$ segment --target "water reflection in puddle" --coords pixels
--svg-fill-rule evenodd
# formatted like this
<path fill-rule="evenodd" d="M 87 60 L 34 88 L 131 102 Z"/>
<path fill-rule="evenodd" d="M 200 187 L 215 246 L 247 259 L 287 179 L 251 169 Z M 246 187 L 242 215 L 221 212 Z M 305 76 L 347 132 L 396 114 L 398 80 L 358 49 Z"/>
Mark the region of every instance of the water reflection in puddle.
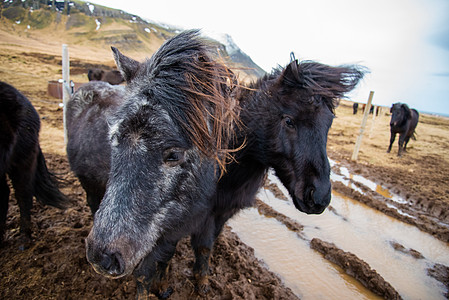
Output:
<path fill-rule="evenodd" d="M 392 193 L 387 189 L 381 185 L 374 182 L 359 175 L 352 175 L 346 167 L 339 167 L 334 161 L 330 160 L 330 164 L 332 168 L 338 168 L 340 175 L 332 171 L 331 172 L 331 180 L 341 182 L 345 185 L 353 189 L 362 194 L 364 194 L 362 190 L 351 182 L 349 179 L 363 185 L 369 189 L 395 202 L 403 204 L 407 203 L 407 201 L 398 195 Z"/>
<path fill-rule="evenodd" d="M 414 227 L 387 216 L 356 201 L 334 193 L 331 204 L 337 213 L 327 210 L 321 215 L 307 215 L 297 211 L 291 201 L 277 200 L 269 190 L 262 190 L 257 197 L 278 211 L 305 226 L 304 235 L 309 241 L 315 237 L 335 244 L 342 249 L 353 253 L 365 261 L 396 289 L 404 299 L 444 299 L 445 286 L 427 275 L 427 269 L 437 263 L 449 265 L 449 246 Z M 320 254 L 309 248 L 309 242 L 300 239 L 277 221 L 259 215 L 256 209 L 247 209 L 228 223 L 244 242 L 255 248 L 256 256 L 264 260 L 271 270 L 279 274 L 291 289 L 303 299 L 374 299 L 374 295 L 342 272 L 339 268 L 325 260 Z M 391 246 L 391 242 L 396 242 L 408 249 L 418 250 L 425 258 L 417 259 L 408 254 L 396 250 Z M 269 180 L 276 183 L 284 194 L 288 195 L 285 189 L 274 175 L 270 173 Z"/>

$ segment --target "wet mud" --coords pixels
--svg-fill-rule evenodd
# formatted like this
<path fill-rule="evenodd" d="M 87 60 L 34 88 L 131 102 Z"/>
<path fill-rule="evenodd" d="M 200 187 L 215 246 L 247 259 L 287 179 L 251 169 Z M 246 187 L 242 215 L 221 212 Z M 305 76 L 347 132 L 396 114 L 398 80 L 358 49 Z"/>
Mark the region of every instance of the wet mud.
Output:
<path fill-rule="evenodd" d="M 326 259 L 338 265 L 349 275 L 355 278 L 374 293 L 387 299 L 403 299 L 394 288 L 379 274 L 374 270 L 365 262 L 352 253 L 341 250 L 332 243 L 325 242 L 317 238 L 312 238 L 310 245 L 311 248 L 318 251 L 323 254 Z"/>
<path fill-rule="evenodd" d="M 278 212 L 268 205 L 259 199 L 256 199 L 255 204 L 260 214 L 261 214 L 269 218 L 274 218 L 283 224 L 290 230 L 296 232 L 297 236 L 299 237 L 304 239 L 305 238 L 301 235 L 302 229 L 303 231 L 304 226 L 303 226 L 294 220 Z"/>
<path fill-rule="evenodd" d="M 431 268 L 427 270 L 429 275 L 433 277 L 442 283 L 447 287 L 449 287 L 449 267 L 446 266 L 441 264 L 436 264 Z M 449 299 L 449 290 L 448 290 L 445 295 L 446 298 Z"/>

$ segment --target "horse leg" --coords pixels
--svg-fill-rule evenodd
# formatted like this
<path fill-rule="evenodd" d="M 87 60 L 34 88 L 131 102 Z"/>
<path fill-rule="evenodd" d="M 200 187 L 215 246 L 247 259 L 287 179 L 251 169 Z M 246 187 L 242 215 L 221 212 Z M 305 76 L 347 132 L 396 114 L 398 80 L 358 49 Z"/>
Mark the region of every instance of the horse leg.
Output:
<path fill-rule="evenodd" d="M 195 255 L 195 262 L 193 270 L 197 286 L 197 290 L 200 295 L 205 295 L 209 290 L 209 278 L 208 280 L 210 258 L 213 246 L 215 241 L 221 232 L 223 227 L 226 222 L 233 214 L 233 212 L 227 212 L 215 216 L 215 218 L 211 217 L 207 218 L 201 227 L 202 231 L 191 236 L 191 242 Z"/>
<path fill-rule="evenodd" d="M 0 247 L 2 244 L 4 239 L 4 235 L 6 231 L 6 221 L 8 209 L 10 191 L 6 178 L 6 174 L 1 174 L 0 177 Z"/>
<path fill-rule="evenodd" d="M 34 172 L 27 171 L 20 168 L 19 170 L 11 172 L 10 176 L 15 193 L 15 196 L 19 207 L 20 213 L 20 231 L 22 243 L 19 247 L 22 251 L 23 250 L 29 247 L 31 243 L 31 226 L 32 228 L 31 219 L 31 214 L 33 195 L 33 188 Z"/>
<path fill-rule="evenodd" d="M 169 262 L 175 253 L 177 243 L 170 243 L 166 242 L 158 246 L 157 255 L 155 252 L 148 255 L 134 272 L 134 275 L 136 279 L 137 287 L 137 299 L 148 299 L 151 293 L 155 294 L 159 299 L 167 299 L 172 294 L 173 290 L 169 285 L 168 282 Z"/>
<path fill-rule="evenodd" d="M 212 249 L 215 238 L 215 223 L 213 217 L 208 217 L 204 223 L 201 227 L 201 231 L 191 235 L 191 242 L 195 255 L 195 261 L 193 269 L 194 276 L 196 281 L 196 289 L 200 295 L 205 295 L 209 290 L 209 281 L 208 277 L 209 271 L 209 262 Z"/>
<path fill-rule="evenodd" d="M 398 146 L 398 156 L 402 156 L 404 150 L 404 146 L 405 134 L 404 135 L 400 135 L 399 137 Z"/>
<path fill-rule="evenodd" d="M 391 131 L 390 142 L 387 152 L 388 153 L 390 153 L 392 146 L 395 140 L 396 134 L 392 132 Z"/>
<path fill-rule="evenodd" d="M 92 215 L 95 215 L 95 213 L 98 209 L 101 201 L 105 193 L 105 188 L 101 183 L 97 182 L 93 182 L 85 177 L 83 176 L 79 176 L 79 179 L 81 184 L 83 188 L 86 192 L 87 199 L 87 203 L 91 210 Z"/>
<path fill-rule="evenodd" d="M 168 299 L 173 292 L 173 289 L 169 286 L 168 279 L 169 267 L 169 263 L 173 256 L 176 250 L 177 243 L 171 244 L 168 243 L 164 245 L 162 252 L 162 258 L 161 255 L 158 256 L 162 259 L 158 259 L 156 271 L 151 289 L 152 292 L 162 299 Z"/>
<path fill-rule="evenodd" d="M 406 152 L 407 152 L 406 148 L 411 136 L 406 136 L 404 143 L 404 146 L 403 151 Z"/>
<path fill-rule="evenodd" d="M 92 215 L 96 215 L 95 214 L 99 207 L 101 201 L 103 197 L 105 192 L 104 191 L 100 191 L 97 189 L 95 190 L 90 190 L 86 191 L 87 198 L 87 202 L 91 210 Z"/>
<path fill-rule="evenodd" d="M 155 274 L 157 266 L 157 262 L 156 262 L 154 254 L 150 253 L 149 255 L 145 257 L 143 261 L 140 264 L 135 270 L 133 274 L 136 280 L 137 292 L 136 299 L 139 300 L 149 299 L 151 294 L 151 288 L 152 278 L 151 274 Z"/>

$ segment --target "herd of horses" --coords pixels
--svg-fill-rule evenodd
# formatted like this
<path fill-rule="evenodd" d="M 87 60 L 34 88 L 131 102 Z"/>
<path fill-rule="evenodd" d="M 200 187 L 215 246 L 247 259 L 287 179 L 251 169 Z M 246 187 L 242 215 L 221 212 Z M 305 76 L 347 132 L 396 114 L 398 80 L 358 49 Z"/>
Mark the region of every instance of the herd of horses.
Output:
<path fill-rule="evenodd" d="M 188 30 L 166 41 L 150 59 L 139 62 L 112 48 L 117 67 L 127 85 L 112 85 L 104 81 L 93 80 L 81 87 L 72 97 L 65 108 L 67 132 L 67 153 L 70 166 L 86 192 L 88 204 L 94 217 L 93 226 L 86 240 L 86 257 L 97 272 L 113 279 L 132 274 L 136 278 L 138 298 L 146 298 L 151 292 L 162 298 L 168 298 L 173 290 L 167 285 L 168 267 L 179 239 L 190 235 L 195 258 L 193 270 L 198 293 L 205 294 L 208 289 L 209 260 L 214 242 L 228 219 L 240 210 L 253 205 L 256 193 L 263 184 L 268 169 L 272 168 L 288 191 L 297 210 L 309 214 L 321 214 L 329 204 L 331 196 L 330 167 L 326 152 L 327 136 L 333 120 L 337 101 L 354 88 L 364 76 L 364 69 L 358 66 L 331 67 L 317 62 L 292 60 L 284 69 L 280 67 L 249 85 L 241 84 L 233 72 L 213 55 L 213 47 L 194 30 Z M 39 117 L 29 101 L 16 89 L 5 83 L 0 83 L 0 243 L 5 231 L 9 194 L 7 174 L 12 182 L 20 210 L 20 233 L 27 242 L 31 242 L 30 211 L 33 196 L 42 203 L 62 208 L 68 205 L 68 199 L 57 189 L 57 180 L 47 169 L 38 141 Z M 392 128 L 416 128 L 415 113 L 404 104 L 392 106 Z M 407 133 L 399 142 L 404 151 L 411 134 Z M 398 119 L 409 116 L 413 119 L 404 123 Z"/>

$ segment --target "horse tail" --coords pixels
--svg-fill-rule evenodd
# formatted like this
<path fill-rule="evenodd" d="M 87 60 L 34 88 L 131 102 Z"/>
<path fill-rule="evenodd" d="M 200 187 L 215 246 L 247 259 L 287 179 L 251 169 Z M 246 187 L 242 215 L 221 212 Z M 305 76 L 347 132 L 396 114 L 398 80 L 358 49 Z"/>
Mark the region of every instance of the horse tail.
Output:
<path fill-rule="evenodd" d="M 416 116 L 416 122 L 414 126 L 413 132 L 411 138 L 416 141 L 417 138 L 416 127 L 418 123 L 419 119 L 419 112 L 415 109 L 411 109 L 411 110 Z M 412 119 L 413 121 L 413 116 Z"/>
<path fill-rule="evenodd" d="M 39 151 L 37 159 L 37 165 L 35 177 L 34 182 L 34 194 L 37 200 L 43 204 L 48 205 L 62 209 L 66 207 L 68 203 L 68 198 L 61 192 L 57 186 L 58 181 L 57 177 L 48 170 L 43 153 L 39 146 Z"/>

